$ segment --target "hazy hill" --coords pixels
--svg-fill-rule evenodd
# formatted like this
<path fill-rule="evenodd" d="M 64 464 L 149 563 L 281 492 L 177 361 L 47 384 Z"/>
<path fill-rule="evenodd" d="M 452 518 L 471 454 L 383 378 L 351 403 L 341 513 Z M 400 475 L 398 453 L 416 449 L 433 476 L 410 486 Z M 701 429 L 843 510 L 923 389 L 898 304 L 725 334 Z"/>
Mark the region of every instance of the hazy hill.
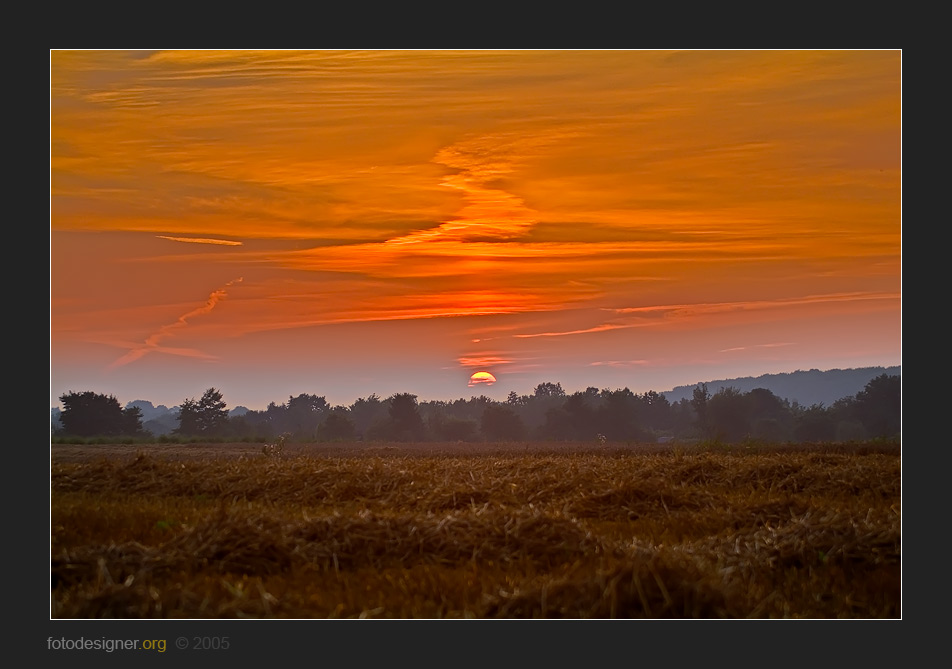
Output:
<path fill-rule="evenodd" d="M 855 395 L 864 389 L 869 381 L 882 374 L 901 376 L 901 366 L 847 369 L 795 371 L 790 373 L 767 374 L 756 377 L 745 377 L 701 382 L 706 383 L 708 392 L 712 395 L 722 388 L 733 387 L 744 394 L 756 388 L 765 388 L 780 397 L 807 407 L 817 403 L 827 407 L 832 405 L 836 400 Z M 698 384 L 687 386 L 679 386 L 670 391 L 661 393 L 672 403 L 693 398 L 693 390 Z"/>
<path fill-rule="evenodd" d="M 131 408 L 138 407 L 141 412 L 143 422 L 166 416 L 169 412 L 177 413 L 179 406 L 170 408 L 165 405 L 154 406 L 152 402 L 139 399 L 127 403 L 125 408 Z"/>

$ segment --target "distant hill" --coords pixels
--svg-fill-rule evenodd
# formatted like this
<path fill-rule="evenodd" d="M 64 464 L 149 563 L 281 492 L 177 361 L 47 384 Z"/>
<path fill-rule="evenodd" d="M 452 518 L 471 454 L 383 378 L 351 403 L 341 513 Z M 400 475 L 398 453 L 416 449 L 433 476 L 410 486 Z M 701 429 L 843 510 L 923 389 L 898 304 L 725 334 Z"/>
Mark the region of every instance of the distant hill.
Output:
<path fill-rule="evenodd" d="M 126 403 L 125 408 L 139 407 L 142 417 L 142 425 L 144 430 L 158 436 L 171 434 L 179 426 L 178 415 L 180 406 L 176 405 L 170 408 L 165 405 L 154 406 L 151 401 L 138 399 Z M 61 419 L 62 411 L 59 407 L 51 407 L 51 427 L 54 431 L 63 428 Z M 246 407 L 242 406 L 236 406 L 228 412 L 231 417 L 244 415 L 250 410 Z"/>
<path fill-rule="evenodd" d="M 151 401 L 138 399 L 127 403 L 125 408 L 132 408 L 137 407 L 140 409 L 143 421 L 149 421 L 157 418 L 161 419 L 171 412 L 177 414 L 179 407 L 177 406 L 170 408 L 165 405 L 154 406 Z"/>
<path fill-rule="evenodd" d="M 872 367 L 841 370 L 837 369 L 822 371 L 815 369 L 775 374 L 766 374 L 756 377 L 747 377 L 699 382 L 706 384 L 708 392 L 712 395 L 722 388 L 733 387 L 744 394 L 756 388 L 765 388 L 780 397 L 804 406 L 820 404 L 827 407 L 837 400 L 854 395 L 863 390 L 869 381 L 882 374 L 901 376 L 901 365 L 890 367 Z M 672 403 L 693 398 L 693 390 L 698 384 L 687 386 L 679 386 L 669 391 L 661 393 Z"/>

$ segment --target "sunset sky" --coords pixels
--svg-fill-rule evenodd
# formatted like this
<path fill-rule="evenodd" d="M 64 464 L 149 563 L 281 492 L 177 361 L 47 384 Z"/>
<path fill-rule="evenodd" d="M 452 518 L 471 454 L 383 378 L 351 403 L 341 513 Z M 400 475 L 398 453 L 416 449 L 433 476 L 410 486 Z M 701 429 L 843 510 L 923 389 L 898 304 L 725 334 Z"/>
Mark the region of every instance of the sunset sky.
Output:
<path fill-rule="evenodd" d="M 50 263 L 51 407 L 65 392 L 86 390 L 173 406 L 216 386 L 228 405 L 259 409 L 305 392 L 347 405 L 360 397 L 410 391 L 423 400 L 530 393 L 539 382 L 560 382 L 568 393 L 589 387 L 663 391 L 699 381 L 793 371 L 901 364 L 902 51 L 55 51 L 50 52 Z"/>

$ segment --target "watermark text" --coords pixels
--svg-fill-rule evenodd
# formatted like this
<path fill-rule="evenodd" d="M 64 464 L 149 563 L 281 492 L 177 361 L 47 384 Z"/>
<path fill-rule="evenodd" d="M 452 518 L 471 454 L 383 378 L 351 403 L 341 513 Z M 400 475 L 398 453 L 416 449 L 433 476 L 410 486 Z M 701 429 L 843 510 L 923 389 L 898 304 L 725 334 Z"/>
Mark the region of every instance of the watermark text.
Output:
<path fill-rule="evenodd" d="M 128 650 L 143 650 L 162 653 L 166 652 L 167 644 L 166 639 L 122 639 L 102 637 L 96 638 L 81 637 L 74 639 L 48 637 L 48 650 L 88 650 L 110 652 Z"/>

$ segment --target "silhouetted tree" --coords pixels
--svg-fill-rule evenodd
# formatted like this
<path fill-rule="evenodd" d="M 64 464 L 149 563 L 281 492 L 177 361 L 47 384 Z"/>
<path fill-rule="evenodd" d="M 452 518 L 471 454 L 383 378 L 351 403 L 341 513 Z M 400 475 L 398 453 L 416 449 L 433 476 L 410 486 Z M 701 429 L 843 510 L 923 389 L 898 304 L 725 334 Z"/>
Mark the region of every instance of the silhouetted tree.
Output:
<path fill-rule="evenodd" d="M 710 436 L 710 431 L 708 411 L 708 403 L 711 398 L 706 384 L 702 383 L 696 386 L 693 391 L 693 396 L 689 403 L 694 410 L 696 423 L 700 434 L 706 437 Z"/>
<path fill-rule="evenodd" d="M 534 397 L 564 397 L 566 393 L 563 389 L 560 383 L 543 382 L 543 383 L 538 384 L 534 390 Z"/>
<path fill-rule="evenodd" d="M 882 374 L 869 381 L 863 390 L 855 395 L 855 409 L 858 417 L 870 435 L 875 437 L 886 438 L 899 436 L 901 432 L 901 376 Z"/>
<path fill-rule="evenodd" d="M 575 428 L 572 421 L 572 417 L 561 404 L 548 409 L 545 413 L 545 418 L 544 423 L 537 428 L 537 433 L 542 439 L 560 441 L 569 441 L 575 439 Z"/>
<path fill-rule="evenodd" d="M 402 393 L 392 395 L 389 400 L 390 431 L 393 439 L 400 441 L 413 441 L 422 440 L 425 436 L 425 427 L 418 408 L 416 395 Z"/>
<path fill-rule="evenodd" d="M 438 437 L 443 440 L 450 441 L 471 441 L 476 437 L 477 429 L 477 423 L 470 419 L 463 419 L 452 417 L 447 417 L 439 426 Z"/>
<path fill-rule="evenodd" d="M 200 434 L 201 428 L 197 406 L 197 402 L 192 398 L 187 398 L 180 404 L 178 415 L 179 426 L 172 432 L 181 435 L 196 435 Z"/>
<path fill-rule="evenodd" d="M 335 410 L 327 416 L 323 423 L 317 429 L 318 438 L 323 441 L 345 441 L 353 439 L 356 431 L 353 421 L 344 413 Z"/>
<path fill-rule="evenodd" d="M 283 428 L 284 406 L 270 402 L 265 410 L 250 410 L 243 415 L 238 422 L 232 414 L 229 420 L 229 431 L 232 431 L 232 425 L 243 426 L 247 431 L 246 436 L 267 439 L 274 439 L 285 431 Z"/>
<path fill-rule="evenodd" d="M 639 427 L 638 417 L 640 412 L 640 402 L 633 392 L 628 388 L 610 391 L 605 389 L 601 393 L 602 405 L 598 411 L 597 418 L 597 433 L 612 441 L 642 440 L 646 437 Z"/>
<path fill-rule="evenodd" d="M 524 396 L 520 396 L 514 391 L 510 391 L 507 397 L 506 403 L 511 406 L 516 407 L 524 406 L 527 402 L 528 398 Z"/>
<path fill-rule="evenodd" d="M 795 416 L 794 438 L 799 441 L 808 442 L 821 442 L 834 441 L 836 434 L 836 424 L 831 412 L 819 402 L 805 409 L 800 409 Z"/>
<path fill-rule="evenodd" d="M 835 435 L 834 440 L 839 442 L 860 441 L 868 439 L 870 435 L 862 419 L 860 408 L 855 396 L 848 396 L 834 401 L 829 410 L 835 424 Z"/>
<path fill-rule="evenodd" d="M 670 410 L 671 420 L 671 431 L 674 436 L 682 438 L 691 438 L 703 433 L 699 432 L 697 415 L 690 399 L 683 398 L 671 404 Z"/>
<path fill-rule="evenodd" d="M 353 421 L 358 435 L 371 436 L 367 433 L 371 426 L 385 418 L 388 412 L 388 408 L 387 403 L 383 401 L 375 394 L 371 394 L 368 398 L 358 398 L 350 407 L 350 417 Z"/>
<path fill-rule="evenodd" d="M 637 397 L 638 403 L 637 420 L 641 430 L 662 431 L 669 430 L 674 424 L 672 408 L 668 399 L 663 395 L 654 391 L 648 391 Z"/>
<path fill-rule="evenodd" d="M 197 402 L 192 398 L 187 398 L 180 406 L 178 417 L 179 427 L 174 431 L 178 434 L 192 436 L 219 436 L 224 432 L 228 419 L 228 412 L 221 392 L 215 388 L 209 388 Z"/>
<path fill-rule="evenodd" d="M 739 441 L 749 436 L 749 417 L 747 405 L 745 398 L 736 388 L 729 387 L 721 389 L 710 398 L 706 406 L 709 434 L 714 438 L 725 441 Z"/>
<path fill-rule="evenodd" d="M 290 397 L 285 407 L 281 432 L 289 432 L 301 439 L 309 439 L 315 437 L 318 427 L 323 421 L 330 407 L 323 396 L 317 396 L 303 393 L 295 397 Z"/>
<path fill-rule="evenodd" d="M 595 410 L 592 404 L 597 396 L 597 389 L 593 389 L 576 392 L 566 398 L 562 408 L 569 417 L 570 430 L 566 436 L 570 439 L 586 441 L 595 439 L 601 430 L 597 420 Z M 590 390 L 595 390 L 594 395 Z"/>
<path fill-rule="evenodd" d="M 793 425 L 792 414 L 788 403 L 766 388 L 754 388 L 745 394 L 749 423 L 749 433 L 752 438 L 769 441 L 781 441 L 791 436 Z"/>
<path fill-rule="evenodd" d="M 525 434 L 525 427 L 521 419 L 513 409 L 505 405 L 497 404 L 486 407 L 483 413 L 481 421 L 481 430 L 485 438 L 491 441 L 512 441 L 524 438 Z"/>
<path fill-rule="evenodd" d="M 72 391 L 59 397 L 64 407 L 60 415 L 60 419 L 65 434 L 76 436 L 142 436 L 141 408 L 137 407 L 130 407 L 124 410 L 114 396 L 95 393 L 91 391 L 77 393 Z"/>
<path fill-rule="evenodd" d="M 198 410 L 201 429 L 203 434 L 215 435 L 219 433 L 228 420 L 228 415 L 226 406 L 221 392 L 214 388 L 210 388 L 204 392 L 198 403 Z"/>
<path fill-rule="evenodd" d="M 431 401 L 426 422 L 429 433 L 433 438 L 443 441 L 470 441 L 475 437 L 478 426 L 476 421 L 466 418 L 460 418 L 449 414 L 449 407 L 444 403 L 438 403 L 442 406 L 436 407 Z"/>
<path fill-rule="evenodd" d="M 428 425 L 431 419 L 440 420 L 439 416 L 445 419 L 453 418 L 468 421 L 472 421 L 477 428 L 485 407 L 495 404 L 495 400 L 484 395 L 470 397 L 468 400 L 461 398 L 453 402 L 437 401 L 429 401 L 420 404 L 421 414 L 425 414 Z"/>

